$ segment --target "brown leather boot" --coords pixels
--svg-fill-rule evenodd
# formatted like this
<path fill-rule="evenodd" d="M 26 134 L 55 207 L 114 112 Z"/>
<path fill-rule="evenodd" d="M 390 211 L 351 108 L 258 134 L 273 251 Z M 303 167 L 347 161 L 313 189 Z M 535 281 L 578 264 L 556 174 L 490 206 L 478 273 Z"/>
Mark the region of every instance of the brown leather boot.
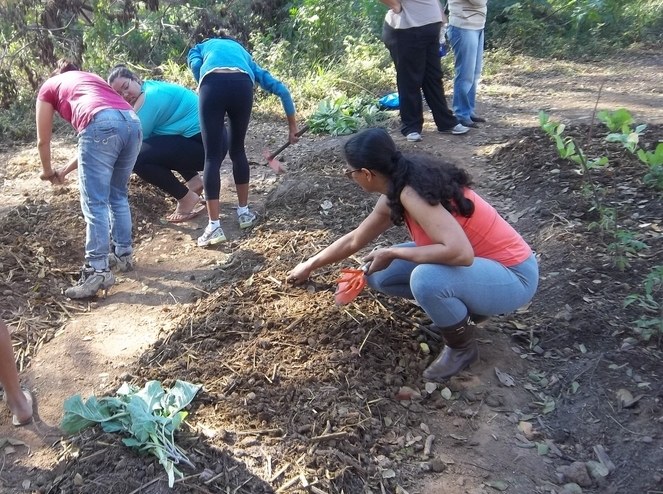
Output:
<path fill-rule="evenodd" d="M 435 360 L 427 367 L 423 373 L 424 379 L 431 381 L 443 381 L 465 369 L 478 360 L 479 356 L 478 345 L 474 336 L 474 327 L 470 325 L 468 320 L 461 326 L 454 329 L 441 331 L 445 342 L 445 346 L 443 350 Z"/>
<path fill-rule="evenodd" d="M 425 326 L 421 325 L 418 326 L 419 331 L 437 343 L 443 339 L 443 331 L 446 331 L 433 323 Z M 481 315 L 473 314 L 469 314 L 469 323 L 477 326 L 481 325 L 490 319 L 490 316 Z"/>

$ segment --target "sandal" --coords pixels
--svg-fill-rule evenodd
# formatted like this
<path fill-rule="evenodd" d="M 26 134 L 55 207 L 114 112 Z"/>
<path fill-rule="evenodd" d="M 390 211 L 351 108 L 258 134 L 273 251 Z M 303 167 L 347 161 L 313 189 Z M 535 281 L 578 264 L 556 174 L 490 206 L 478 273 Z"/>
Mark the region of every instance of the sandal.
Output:
<path fill-rule="evenodd" d="M 29 424 L 33 421 L 33 414 L 26 420 L 20 421 L 16 415 L 12 414 L 12 424 L 17 427 Z M 31 393 L 28 389 L 21 387 L 21 391 L 22 391 L 31 410 L 33 409 L 34 401 Z M 7 404 L 7 397 L 5 392 L 2 399 L 5 404 Z"/>
<path fill-rule="evenodd" d="M 190 212 L 184 213 L 180 213 L 176 211 L 165 218 L 167 221 L 173 223 L 180 223 L 188 221 L 195 218 L 207 210 L 205 204 L 199 204 L 193 208 Z"/>

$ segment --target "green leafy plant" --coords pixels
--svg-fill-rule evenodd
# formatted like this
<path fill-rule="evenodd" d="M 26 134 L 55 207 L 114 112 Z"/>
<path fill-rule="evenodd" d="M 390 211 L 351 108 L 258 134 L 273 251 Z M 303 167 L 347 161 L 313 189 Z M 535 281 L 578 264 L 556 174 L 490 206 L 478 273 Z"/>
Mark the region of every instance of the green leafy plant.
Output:
<path fill-rule="evenodd" d="M 125 382 L 118 390 L 115 397 L 89 398 L 85 403 L 79 394 L 67 399 L 64 404 L 64 414 L 61 424 L 62 430 L 71 435 L 98 423 L 105 432 L 119 432 L 129 436 L 122 439 L 125 445 L 156 456 L 167 473 L 170 487 L 173 487 L 175 474 L 183 478 L 183 474 L 174 465 L 181 463 L 194 467 L 183 452 L 174 442 L 174 433 L 180 426 L 188 414 L 183 408 L 191 402 L 201 386 L 177 380 L 171 389 L 165 390 L 159 381 L 148 381 L 142 389 Z"/>
<path fill-rule="evenodd" d="M 542 129 L 545 132 L 553 139 L 560 157 L 570 160 L 580 165 L 579 171 L 582 175 L 584 180 L 584 185 L 592 201 L 592 205 L 591 210 L 597 210 L 600 220 L 596 223 L 605 231 L 604 225 L 613 222 L 607 220 L 612 220 L 610 212 L 604 207 L 598 187 L 591 178 L 590 173 L 591 170 L 605 166 L 609 163 L 608 158 L 604 156 L 588 159 L 583 150 L 577 144 L 573 138 L 564 136 L 565 125 L 561 123 L 555 122 L 550 120 L 549 115 L 542 111 L 539 114 L 539 122 Z"/>
<path fill-rule="evenodd" d="M 628 257 L 648 247 L 644 242 L 637 240 L 632 232 L 617 228 L 617 213 L 615 209 L 603 205 L 601 189 L 591 180 L 590 171 L 608 164 L 608 158 L 604 156 L 588 159 L 584 152 L 571 137 L 565 137 L 563 133 L 565 129 L 564 124 L 551 121 L 545 112 L 540 112 L 539 121 L 542 129 L 553 138 L 560 157 L 570 160 L 580 165 L 580 170 L 585 181 L 583 188 L 584 194 L 592 200 L 590 211 L 597 211 L 599 220 L 590 223 L 589 228 L 598 230 L 609 234 L 614 240 L 607 245 L 607 250 L 612 256 L 616 267 L 622 271 L 630 265 Z M 609 120 L 611 125 L 625 130 L 628 134 L 618 134 L 627 137 L 634 133 L 636 145 L 640 134 L 644 129 L 637 128 L 635 132 L 630 132 L 631 117 L 627 110 L 603 114 L 604 120 Z"/>
<path fill-rule="evenodd" d="M 658 189 L 663 189 L 663 143 L 659 143 L 654 151 L 647 151 L 640 147 L 640 138 L 648 126 L 644 124 L 639 125 L 632 129 L 633 119 L 630 113 L 626 109 L 622 108 L 612 112 L 605 111 L 599 112 L 597 116 L 608 128 L 612 132 L 605 137 L 607 142 L 616 142 L 620 143 L 630 152 L 637 155 L 640 160 L 650 168 L 647 173 L 643 178 L 644 183 Z"/>
<path fill-rule="evenodd" d="M 653 268 L 645 278 L 643 288 L 643 293 L 629 295 L 624 302 L 624 306 L 626 307 L 635 303 L 645 311 L 644 315 L 634 322 L 636 326 L 635 330 L 646 342 L 655 336 L 660 340 L 663 336 L 663 265 L 658 265 Z"/>
<path fill-rule="evenodd" d="M 630 153 L 636 153 L 641 136 L 647 126 L 643 124 L 638 126 L 633 130 L 627 127 L 620 132 L 611 133 L 606 136 L 606 142 L 620 142 Z"/>
<path fill-rule="evenodd" d="M 561 158 L 568 159 L 582 166 L 580 172 L 584 173 L 588 170 L 601 167 L 608 165 L 609 162 L 607 157 L 599 157 L 588 160 L 583 150 L 578 146 L 573 138 L 569 137 L 564 137 L 563 133 L 566 127 L 565 124 L 551 121 L 546 113 L 542 111 L 539 114 L 539 120 L 541 128 L 554 139 L 558 153 Z"/>
<path fill-rule="evenodd" d="M 610 132 L 618 132 L 627 133 L 630 131 L 630 127 L 633 122 L 633 118 L 629 111 L 624 108 L 613 111 L 600 111 L 597 115 L 598 120 L 599 120 L 607 126 Z"/>
<path fill-rule="evenodd" d="M 654 151 L 647 151 L 643 149 L 638 149 L 636 153 L 639 159 L 649 167 L 649 171 L 643 178 L 644 183 L 663 191 L 663 142 L 659 142 Z"/>
<path fill-rule="evenodd" d="M 648 245 L 641 241 L 636 239 L 633 232 L 625 230 L 618 230 L 614 233 L 616 241 L 611 243 L 607 246 L 608 252 L 612 254 L 616 265 L 620 271 L 624 271 L 628 267 L 630 267 L 629 257 L 640 251 L 647 249 Z"/>
<path fill-rule="evenodd" d="M 352 134 L 362 128 L 375 125 L 388 117 L 387 113 L 379 109 L 377 102 L 374 98 L 350 97 L 343 95 L 332 100 L 328 99 L 320 102 L 316 111 L 309 119 L 309 125 L 312 132 L 317 133 L 328 133 L 332 135 L 343 135 Z"/>

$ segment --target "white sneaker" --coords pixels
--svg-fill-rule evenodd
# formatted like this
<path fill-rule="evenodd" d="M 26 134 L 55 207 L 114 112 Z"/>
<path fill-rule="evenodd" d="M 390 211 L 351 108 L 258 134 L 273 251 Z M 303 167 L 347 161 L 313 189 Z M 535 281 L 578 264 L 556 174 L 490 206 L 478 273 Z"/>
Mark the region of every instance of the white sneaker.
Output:
<path fill-rule="evenodd" d="M 419 142 L 423 139 L 422 138 L 421 134 L 417 132 L 412 132 L 406 135 L 406 140 L 410 142 Z"/>
<path fill-rule="evenodd" d="M 217 244 L 227 240 L 224 233 L 220 226 L 210 230 L 206 227 L 202 235 L 198 239 L 196 244 L 200 247 L 205 247 Z"/>
<path fill-rule="evenodd" d="M 456 135 L 461 135 L 466 133 L 469 132 L 470 128 L 463 125 L 459 123 L 450 130 L 451 134 Z"/>
<path fill-rule="evenodd" d="M 257 218 L 255 214 L 249 211 L 238 215 L 238 220 L 240 229 L 245 229 L 253 226 Z"/>

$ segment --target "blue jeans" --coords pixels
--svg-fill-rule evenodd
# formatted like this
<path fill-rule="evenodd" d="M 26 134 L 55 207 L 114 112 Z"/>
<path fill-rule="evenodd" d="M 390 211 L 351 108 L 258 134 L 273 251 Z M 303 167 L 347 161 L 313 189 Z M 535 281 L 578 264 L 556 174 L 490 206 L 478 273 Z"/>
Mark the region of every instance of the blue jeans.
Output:
<path fill-rule="evenodd" d="M 484 30 L 465 29 L 449 25 L 448 34 L 454 55 L 455 67 L 453 102 L 454 113 L 460 121 L 470 121 L 472 116 L 475 116 L 475 104 L 477 88 L 482 69 L 484 42 Z"/>
<path fill-rule="evenodd" d="M 142 133 L 139 119 L 132 110 L 124 110 L 107 109 L 98 112 L 84 130 L 79 134 L 78 147 L 78 170 L 81 208 L 86 222 L 86 238 L 85 255 L 86 263 L 97 270 L 108 269 L 108 257 L 111 246 L 111 236 L 117 255 L 124 255 L 132 252 L 132 223 L 128 197 L 128 184 L 142 141 Z"/>
<path fill-rule="evenodd" d="M 495 261 L 477 257 L 471 266 L 451 266 L 439 264 L 419 264 L 399 259 L 395 260 L 385 269 L 372 274 L 368 278 L 369 286 L 386 294 L 415 300 L 437 326 L 444 328 L 451 327 L 463 321 L 470 313 L 488 316 L 509 313 L 528 303 L 535 294 L 538 283 L 538 264 L 533 253 L 527 260 L 513 267 L 507 267 Z M 415 247 L 413 241 L 399 245 L 399 247 Z"/>

